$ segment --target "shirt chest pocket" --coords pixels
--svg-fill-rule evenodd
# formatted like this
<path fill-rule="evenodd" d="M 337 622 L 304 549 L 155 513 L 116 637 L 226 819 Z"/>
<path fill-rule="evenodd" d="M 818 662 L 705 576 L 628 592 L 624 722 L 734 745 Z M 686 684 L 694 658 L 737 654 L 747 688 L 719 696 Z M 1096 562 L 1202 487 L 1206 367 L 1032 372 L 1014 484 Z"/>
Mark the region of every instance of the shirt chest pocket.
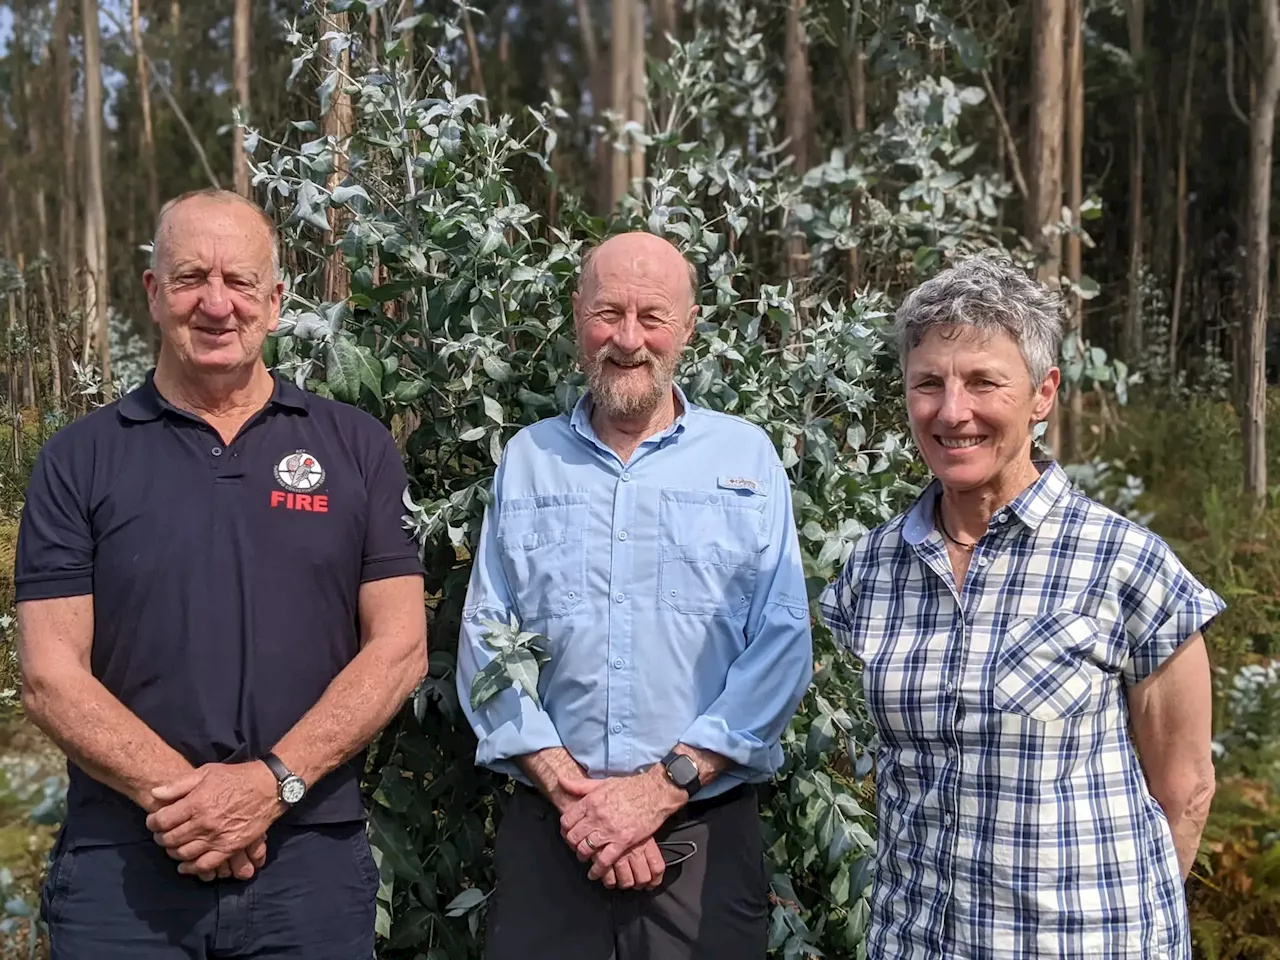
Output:
<path fill-rule="evenodd" d="M 661 491 L 659 510 L 659 595 L 664 606 L 685 615 L 745 618 L 755 589 L 762 546 L 762 521 L 765 496 L 750 490 L 719 492 L 667 488 Z"/>
<path fill-rule="evenodd" d="M 522 621 L 567 616 L 581 605 L 585 596 L 586 567 L 585 531 L 588 501 L 587 494 L 558 494 L 509 500 L 503 503 L 498 532 L 501 556 L 509 587 Z"/>
<path fill-rule="evenodd" d="M 998 709 L 1023 715 L 1045 722 L 1073 717 L 1085 713 L 1093 702 L 1096 689 L 1104 676 L 1104 667 L 1094 659 L 1093 653 L 1103 638 L 1102 625 L 1093 618 L 1069 611 L 1053 611 L 1022 620 L 1009 627 L 1001 641 L 995 673 L 994 702 Z"/>

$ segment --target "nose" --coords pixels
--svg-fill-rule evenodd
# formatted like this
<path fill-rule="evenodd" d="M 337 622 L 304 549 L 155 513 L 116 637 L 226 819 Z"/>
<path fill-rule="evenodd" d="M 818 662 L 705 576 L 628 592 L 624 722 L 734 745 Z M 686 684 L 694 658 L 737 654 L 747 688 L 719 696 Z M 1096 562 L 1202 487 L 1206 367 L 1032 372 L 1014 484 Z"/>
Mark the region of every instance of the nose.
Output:
<path fill-rule="evenodd" d="M 625 354 L 631 354 L 641 349 L 644 345 L 643 329 L 636 311 L 632 308 L 628 308 L 624 315 L 616 324 L 611 338 L 616 349 Z"/>
<path fill-rule="evenodd" d="M 221 320 L 233 314 L 233 304 L 226 287 L 219 276 L 211 276 L 206 280 L 200 301 L 200 311 L 210 319 Z"/>
<path fill-rule="evenodd" d="M 962 383 L 955 381 L 949 381 L 945 384 L 941 407 L 938 412 L 938 420 L 948 427 L 956 427 L 968 421 L 971 417 L 969 394 Z"/>

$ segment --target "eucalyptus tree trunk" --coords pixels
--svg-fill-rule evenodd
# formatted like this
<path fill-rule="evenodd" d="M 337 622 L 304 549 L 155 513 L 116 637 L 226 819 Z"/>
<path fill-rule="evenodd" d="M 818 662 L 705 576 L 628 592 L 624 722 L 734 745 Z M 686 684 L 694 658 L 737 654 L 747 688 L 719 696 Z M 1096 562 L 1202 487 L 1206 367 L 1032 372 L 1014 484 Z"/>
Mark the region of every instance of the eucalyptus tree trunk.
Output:
<path fill-rule="evenodd" d="M 80 306 L 76 276 L 77 250 L 75 236 L 78 196 L 76 172 L 77 143 L 73 106 L 72 74 L 69 39 L 72 0 L 57 0 L 54 24 L 54 40 L 53 49 L 57 97 L 60 121 L 62 168 L 61 195 L 59 199 L 59 280 L 62 310 L 70 315 Z"/>
<path fill-rule="evenodd" d="M 85 241 L 86 284 L 85 310 L 96 334 L 96 345 L 104 391 L 110 395 L 111 363 L 108 329 L 109 278 L 103 175 L 102 92 L 98 4 L 97 0 L 81 0 L 84 44 L 86 160 L 85 192 L 86 196 Z"/>
<path fill-rule="evenodd" d="M 1066 158 L 1068 205 L 1074 230 L 1067 238 L 1067 275 L 1071 282 L 1078 285 L 1082 275 L 1082 238 L 1078 231 L 1080 226 L 1083 188 L 1083 146 L 1085 101 L 1084 90 L 1084 56 L 1083 33 L 1085 0 L 1070 0 L 1067 35 L 1067 89 Z M 1073 462 L 1083 454 L 1083 390 L 1076 388 L 1070 392 L 1064 435 L 1064 457 Z M 1074 291 L 1070 298 L 1069 332 L 1074 333 L 1078 351 L 1083 348 L 1083 299 Z"/>
<path fill-rule="evenodd" d="M 1265 503 L 1267 492 L 1265 351 L 1266 347 L 1272 156 L 1277 100 L 1280 95 L 1280 0 L 1257 0 L 1262 22 L 1262 61 L 1251 118 L 1250 141 L 1250 181 L 1246 265 L 1248 289 L 1247 384 L 1243 429 L 1245 469 L 1244 488 L 1255 506 L 1260 509 Z"/>
<path fill-rule="evenodd" d="M 1062 203 L 1063 117 L 1066 97 L 1064 88 L 1066 0 L 1033 0 L 1032 96 L 1030 106 L 1031 126 L 1028 158 L 1029 194 L 1026 209 L 1026 232 L 1040 261 L 1037 273 L 1038 279 L 1052 287 L 1058 287 L 1061 270 L 1061 237 L 1053 226 L 1059 221 Z M 1050 414 L 1046 440 L 1055 457 L 1061 458 L 1061 405 L 1055 404 Z"/>
<path fill-rule="evenodd" d="M 331 192 L 342 183 L 348 172 L 347 142 L 352 132 L 354 120 L 351 99 L 344 89 L 351 72 L 349 48 L 343 47 L 335 57 L 331 41 L 321 40 L 324 61 L 323 72 L 326 79 L 336 70 L 338 77 L 328 109 L 323 118 L 324 134 L 333 140 L 334 168 L 328 179 L 328 188 Z M 330 302 L 345 301 L 350 294 L 350 276 L 338 245 L 345 230 L 346 219 L 339 208 L 330 207 L 328 211 L 330 230 L 326 240 L 335 246 L 329 256 L 325 274 L 325 299 Z M 346 35 L 349 28 L 348 15 L 344 13 L 326 13 L 321 17 L 318 27 L 318 36 L 322 37 L 331 31 Z"/>
<path fill-rule="evenodd" d="M 141 149 L 147 169 L 148 185 L 148 209 L 152 224 L 157 220 L 160 206 L 158 176 L 155 149 L 148 66 L 141 39 L 140 0 L 131 0 L 131 25 L 142 116 Z"/>
<path fill-rule="evenodd" d="M 250 45 L 249 41 L 250 21 L 250 0 L 236 0 L 233 29 L 234 37 L 234 76 L 237 104 L 247 120 L 250 99 Z M 237 126 L 232 137 L 233 149 L 234 189 L 240 195 L 247 198 L 251 193 L 249 164 L 243 141 L 243 127 Z M 134 0 L 135 6 L 139 0 Z"/>
<path fill-rule="evenodd" d="M 1187 58 L 1186 79 L 1182 98 L 1177 157 L 1176 190 L 1176 249 L 1175 272 L 1168 351 L 1169 374 L 1171 383 L 1176 382 L 1177 357 L 1186 274 L 1187 256 L 1187 214 L 1188 198 L 1187 175 L 1187 156 L 1192 122 L 1192 96 L 1199 35 L 1199 23 L 1204 0 L 1196 0 L 1192 22 Z"/>
<path fill-rule="evenodd" d="M 1141 283 L 1143 268 L 1143 242 L 1144 220 L 1143 212 L 1144 116 L 1144 90 L 1140 87 L 1133 94 L 1130 144 L 1128 250 L 1128 292 L 1122 338 L 1123 351 L 1127 360 L 1136 362 L 1142 343 L 1142 304 Z M 1144 0 L 1129 0 L 1128 20 L 1131 58 L 1140 62 L 1144 51 Z"/>
<path fill-rule="evenodd" d="M 795 172 L 802 175 L 809 167 L 809 149 L 812 127 L 813 99 L 807 46 L 802 19 L 806 0 L 789 0 L 787 7 L 785 45 L 785 89 L 784 94 L 785 128 Z M 808 276 L 808 254 L 806 240 L 801 226 L 794 221 L 789 224 L 786 239 L 788 276 L 794 279 L 802 279 Z"/>
<path fill-rule="evenodd" d="M 611 104 L 623 124 L 631 120 L 645 125 L 645 71 L 644 66 L 645 34 L 643 5 L 637 0 L 613 0 L 611 22 L 610 64 L 611 86 Z M 645 166 L 644 148 L 633 140 L 629 150 L 610 150 L 610 178 L 609 197 L 611 211 L 630 190 L 634 180 L 643 178 Z"/>

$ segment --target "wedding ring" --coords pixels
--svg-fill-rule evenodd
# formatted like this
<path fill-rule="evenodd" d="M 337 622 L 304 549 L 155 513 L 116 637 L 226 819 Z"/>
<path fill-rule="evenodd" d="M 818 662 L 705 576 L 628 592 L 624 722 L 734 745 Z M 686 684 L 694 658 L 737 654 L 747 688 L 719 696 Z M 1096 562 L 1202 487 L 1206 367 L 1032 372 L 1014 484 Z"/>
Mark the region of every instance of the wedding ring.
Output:
<path fill-rule="evenodd" d="M 596 850 L 597 848 L 595 844 L 591 841 L 590 837 L 586 837 L 588 838 L 584 838 L 584 841 L 591 850 Z"/>

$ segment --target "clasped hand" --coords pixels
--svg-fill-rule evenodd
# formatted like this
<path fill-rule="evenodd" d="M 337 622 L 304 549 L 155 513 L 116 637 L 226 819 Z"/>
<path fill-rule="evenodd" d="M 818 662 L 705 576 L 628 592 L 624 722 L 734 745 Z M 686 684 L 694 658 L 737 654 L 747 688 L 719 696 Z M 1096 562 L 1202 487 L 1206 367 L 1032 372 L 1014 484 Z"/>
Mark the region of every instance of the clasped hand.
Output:
<path fill-rule="evenodd" d="M 266 861 L 265 833 L 283 808 L 277 796 L 275 779 L 264 764 L 253 762 L 233 764 L 212 763 L 199 767 L 179 779 L 150 791 L 154 802 L 161 805 L 150 813 L 145 821 L 156 842 L 165 848 L 170 857 L 180 862 L 177 872 L 210 880 L 217 876 L 248 880 Z"/>
<path fill-rule="evenodd" d="M 606 887 L 654 889 L 662 882 L 666 864 L 653 836 L 674 810 L 670 790 L 647 774 L 595 780 L 587 778 L 564 781 L 561 786 L 566 794 L 576 799 L 563 810 L 561 817 L 561 834 L 581 861 L 593 860 L 588 878 L 602 881 Z"/>

